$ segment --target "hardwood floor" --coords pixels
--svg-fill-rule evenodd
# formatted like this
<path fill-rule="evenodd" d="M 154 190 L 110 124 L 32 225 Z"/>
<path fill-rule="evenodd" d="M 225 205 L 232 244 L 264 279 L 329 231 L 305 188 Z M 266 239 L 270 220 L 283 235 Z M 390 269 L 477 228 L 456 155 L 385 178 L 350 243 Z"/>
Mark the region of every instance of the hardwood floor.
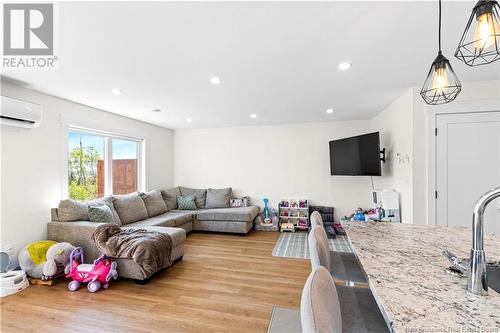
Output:
<path fill-rule="evenodd" d="M 204 233 L 190 233 L 186 241 L 184 259 L 160 274 L 145 285 L 139 285 L 129 280 L 120 280 L 112 283 L 109 289 L 92 294 L 84 288 L 72 293 L 66 289 L 67 281 L 60 280 L 53 286 L 31 286 L 21 293 L 1 299 L 1 332 L 118 332 L 144 331 L 153 332 L 222 332 L 266 332 L 271 315 L 273 305 L 283 307 L 298 309 L 303 286 L 310 271 L 310 264 L 308 260 L 292 259 L 273 257 L 271 253 L 279 236 L 278 232 L 251 232 L 245 236 Z"/>

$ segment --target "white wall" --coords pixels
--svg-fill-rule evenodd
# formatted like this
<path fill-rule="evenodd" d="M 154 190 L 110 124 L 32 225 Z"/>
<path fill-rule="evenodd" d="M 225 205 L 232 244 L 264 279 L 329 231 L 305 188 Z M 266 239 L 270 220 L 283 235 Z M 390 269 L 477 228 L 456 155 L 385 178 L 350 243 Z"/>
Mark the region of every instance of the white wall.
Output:
<path fill-rule="evenodd" d="M 202 188 L 232 186 L 236 195 L 250 195 L 253 203 L 262 204 L 262 197 L 269 197 L 273 206 L 277 206 L 280 199 L 288 197 L 301 197 L 309 199 L 312 204 L 335 206 L 337 219 L 352 212 L 357 206 L 366 207 L 371 206 L 371 185 L 369 177 L 330 176 L 328 141 L 340 138 L 370 132 L 370 121 L 343 121 L 341 122 L 312 123 L 284 125 L 188 130 L 179 130 L 174 132 L 174 184 Z"/>
<path fill-rule="evenodd" d="M 402 223 L 427 224 L 427 180 L 426 137 L 427 133 L 426 114 L 449 108 L 469 110 L 490 100 L 498 101 L 500 94 L 500 81 L 463 83 L 463 90 L 455 102 L 444 106 L 426 107 L 419 94 L 420 87 L 409 88 L 398 98 L 371 120 L 304 124 L 174 131 L 174 184 L 198 187 L 216 187 L 233 186 L 238 194 L 248 194 L 259 204 L 263 196 L 269 196 L 275 206 L 280 198 L 288 196 L 303 196 L 310 199 L 312 203 L 336 206 L 337 218 L 349 213 L 358 206 L 371 207 L 369 194 L 371 188 L 368 177 L 337 177 L 329 175 L 329 165 L 328 140 L 375 131 L 381 132 L 381 147 L 387 149 L 387 162 L 382 165 L 382 177 L 374 177 L 375 188 L 394 189 L 400 193 Z M 291 145 L 293 150 L 285 148 Z"/>
<path fill-rule="evenodd" d="M 413 90 L 409 89 L 372 120 L 367 120 L 301 124 L 189 130 L 174 131 L 174 184 L 202 188 L 232 186 L 237 194 L 250 195 L 254 203 L 260 204 L 263 197 L 268 196 L 274 206 L 284 197 L 306 197 L 314 204 L 334 206 L 336 210 L 336 219 L 351 213 L 358 207 L 371 208 L 371 185 L 369 177 L 330 176 L 328 142 L 335 139 L 371 132 L 381 131 L 381 148 L 387 148 L 387 161 L 382 167 L 382 177 L 374 177 L 375 188 L 396 189 L 400 194 L 403 222 L 412 223 L 412 172 L 411 155 Z M 410 159 L 400 162 L 396 157 L 397 152 Z"/>
<path fill-rule="evenodd" d="M 382 177 L 376 177 L 375 188 L 386 189 L 396 189 L 399 193 L 402 223 L 413 223 L 412 186 L 412 166 L 411 162 L 412 148 L 412 110 L 414 94 L 412 89 L 408 89 L 407 91 L 371 120 L 370 125 L 373 131 L 379 131 L 381 148 L 386 148 L 386 163 L 382 163 Z"/>
<path fill-rule="evenodd" d="M 33 129 L 24 129 L 1 125 L 1 201 L 1 249 L 10 244 L 14 245 L 16 252 L 29 242 L 46 238 L 46 225 L 50 218 L 50 207 L 56 207 L 62 196 L 64 167 L 62 162 L 64 149 L 63 145 L 65 134 L 62 129 L 61 117 L 74 125 L 81 124 L 116 133 L 144 138 L 146 143 L 146 188 L 167 188 L 173 184 L 173 167 L 172 159 L 173 151 L 173 134 L 171 130 L 138 121 L 16 86 L 2 81 L 2 95 L 37 103 L 43 105 L 43 119 L 40 127 Z"/>

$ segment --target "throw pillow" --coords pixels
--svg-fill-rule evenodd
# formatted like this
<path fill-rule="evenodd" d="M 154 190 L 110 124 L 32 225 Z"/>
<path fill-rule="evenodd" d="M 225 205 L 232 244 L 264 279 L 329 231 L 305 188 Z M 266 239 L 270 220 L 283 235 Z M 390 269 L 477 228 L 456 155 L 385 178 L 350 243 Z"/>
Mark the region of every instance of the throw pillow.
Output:
<path fill-rule="evenodd" d="M 160 191 L 156 190 L 152 190 L 152 191 L 140 194 L 145 204 L 149 217 L 157 216 L 164 213 L 168 210 L 164 200 Z"/>
<path fill-rule="evenodd" d="M 114 199 L 112 196 L 107 196 L 109 197 L 104 197 L 100 199 L 94 200 L 88 202 L 89 206 L 100 206 L 104 205 L 110 208 L 111 210 L 116 224 L 121 225 L 121 221 L 114 207 L 113 203 Z"/>
<path fill-rule="evenodd" d="M 178 196 L 177 199 L 178 209 L 181 210 L 196 210 L 197 208 L 195 200 L 195 196 Z"/>
<path fill-rule="evenodd" d="M 106 223 L 115 223 L 112 211 L 109 207 L 104 205 L 105 206 L 89 206 L 88 209 L 88 215 L 91 222 Z"/>
<path fill-rule="evenodd" d="M 144 202 L 137 192 L 125 195 L 118 195 L 114 196 L 113 204 L 117 212 L 122 224 L 127 224 L 146 219 L 148 218 L 148 213 Z"/>
<path fill-rule="evenodd" d="M 208 188 L 206 196 L 206 203 L 205 208 L 209 209 L 216 208 L 226 208 L 230 207 L 230 203 L 232 196 L 232 188 L 214 189 Z"/>
<path fill-rule="evenodd" d="M 250 198 L 247 196 L 243 196 L 245 197 L 239 197 L 231 199 L 230 206 L 234 208 L 241 207 L 246 207 L 250 206 Z"/>
<path fill-rule="evenodd" d="M 184 187 L 179 187 L 182 196 L 195 196 L 196 203 L 197 209 L 201 209 L 205 208 L 206 194 L 206 189 L 196 189 Z"/>
<path fill-rule="evenodd" d="M 85 202 L 69 199 L 65 200 L 61 200 L 58 206 L 58 216 L 59 220 L 63 222 L 76 221 L 89 220 L 88 215 L 88 206 Z"/>
<path fill-rule="evenodd" d="M 111 197 L 106 197 L 102 198 L 88 201 L 80 201 L 69 199 L 65 200 L 61 200 L 58 207 L 58 220 L 63 222 L 78 221 L 89 221 L 88 210 L 88 206 L 106 206 L 110 208 L 113 214 L 114 219 L 115 223 L 121 225 L 120 219 L 114 207 L 113 202 L 114 199 Z"/>
<path fill-rule="evenodd" d="M 179 187 L 175 187 L 165 190 L 161 191 L 163 199 L 167 205 L 167 209 L 170 210 L 177 209 L 177 196 L 180 196 L 181 194 Z"/>

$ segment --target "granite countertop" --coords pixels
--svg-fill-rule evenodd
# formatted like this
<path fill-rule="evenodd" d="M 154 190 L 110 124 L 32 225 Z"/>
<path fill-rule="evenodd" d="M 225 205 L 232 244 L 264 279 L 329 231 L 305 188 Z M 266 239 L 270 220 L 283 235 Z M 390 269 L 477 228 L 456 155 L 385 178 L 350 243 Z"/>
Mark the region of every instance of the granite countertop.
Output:
<path fill-rule="evenodd" d="M 370 288 L 395 332 L 500 332 L 500 295 L 490 288 L 488 296 L 476 296 L 466 291 L 467 279 L 446 273 L 445 269 L 451 263 L 441 254 L 446 248 L 461 258 L 468 258 L 471 247 L 471 228 L 368 222 L 342 222 L 354 250 L 369 279 Z M 485 235 L 484 244 L 487 261 L 500 260 L 500 237 Z"/>

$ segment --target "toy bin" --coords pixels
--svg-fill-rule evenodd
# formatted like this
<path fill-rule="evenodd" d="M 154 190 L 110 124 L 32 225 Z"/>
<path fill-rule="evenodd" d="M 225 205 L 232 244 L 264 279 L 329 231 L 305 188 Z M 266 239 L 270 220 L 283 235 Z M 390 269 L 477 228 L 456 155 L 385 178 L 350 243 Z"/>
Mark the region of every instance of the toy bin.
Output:
<path fill-rule="evenodd" d="M 29 286 L 29 283 L 25 272 L 21 270 L 15 270 L 7 272 L 0 274 L 0 297 L 4 297 L 16 293 L 25 289 Z"/>

